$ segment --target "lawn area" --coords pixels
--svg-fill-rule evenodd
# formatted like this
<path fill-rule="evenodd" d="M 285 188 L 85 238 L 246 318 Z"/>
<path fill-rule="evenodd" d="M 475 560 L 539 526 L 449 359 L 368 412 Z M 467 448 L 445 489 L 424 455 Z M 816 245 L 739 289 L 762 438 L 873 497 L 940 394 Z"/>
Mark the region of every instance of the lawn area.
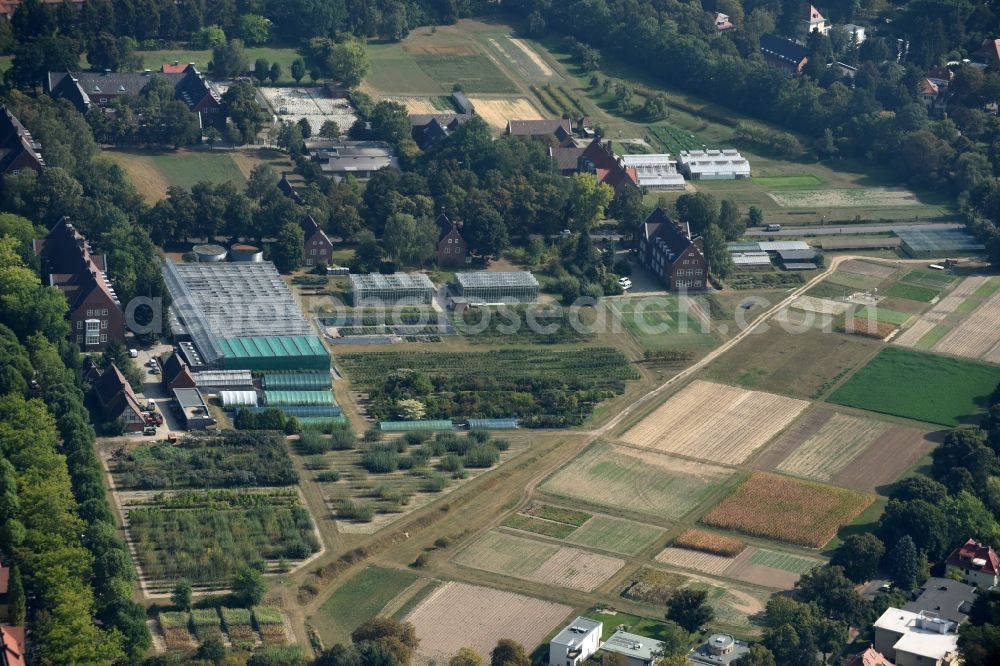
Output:
<path fill-rule="evenodd" d="M 766 176 L 758 177 L 754 179 L 758 185 L 772 189 L 808 189 L 822 185 L 822 181 L 815 175 L 793 175 L 789 176 Z"/>
<path fill-rule="evenodd" d="M 409 572 L 373 566 L 369 566 L 339 587 L 320 608 L 318 613 L 311 618 L 314 625 L 325 643 L 346 642 L 353 630 L 372 617 L 376 616 L 384 607 L 406 588 L 417 580 L 418 576 Z"/>
<path fill-rule="evenodd" d="M 801 574 L 806 573 L 823 562 L 808 558 L 799 557 L 788 553 L 763 549 L 755 549 L 749 558 L 749 563 Z"/>
<path fill-rule="evenodd" d="M 180 186 L 188 189 L 199 182 L 204 181 L 216 184 L 229 181 L 241 187 L 246 183 L 246 175 L 234 158 L 226 152 L 218 152 L 183 150 L 164 152 L 137 150 L 114 149 L 102 151 L 104 155 L 114 161 L 128 173 L 130 179 L 146 200 L 153 202 L 163 198 L 169 186 Z"/>
<path fill-rule="evenodd" d="M 940 290 L 924 286 L 920 286 L 903 282 L 898 282 L 891 285 L 886 292 L 886 296 L 902 298 L 923 302 L 930 302 L 940 294 Z"/>
<path fill-rule="evenodd" d="M 622 325 L 644 349 L 654 350 L 683 348 L 697 350 L 706 350 L 716 346 L 716 341 L 710 332 L 709 326 L 705 323 L 693 312 L 682 308 L 677 295 L 664 294 L 653 297 L 642 297 L 608 300 L 608 305 L 614 316 L 620 320 Z"/>
<path fill-rule="evenodd" d="M 608 609 L 601 607 L 595 607 L 583 613 L 586 617 L 603 623 L 602 641 L 607 640 L 615 632 L 618 625 L 625 625 L 629 632 L 655 639 L 663 639 L 668 637 L 666 624 L 658 620 L 616 611 L 607 612 Z"/>
<path fill-rule="evenodd" d="M 894 311 L 888 308 L 880 307 L 865 306 L 855 312 L 855 319 L 874 319 L 881 323 L 888 323 L 900 326 L 906 323 L 909 319 L 913 317 L 912 313 Z"/>
<path fill-rule="evenodd" d="M 968 422 L 984 407 L 989 396 L 1000 381 L 1000 367 L 906 350 L 894 346 L 883 350 L 828 398 L 829 402 L 951 427 Z"/>
<path fill-rule="evenodd" d="M 665 533 L 662 529 L 631 521 L 603 516 L 595 516 L 569 536 L 567 541 L 576 544 L 628 555 L 637 555 L 659 539 Z"/>
<path fill-rule="evenodd" d="M 143 67 L 158 72 L 163 64 L 182 63 L 194 63 L 201 73 L 207 73 L 209 63 L 212 58 L 212 51 L 208 49 L 190 49 L 179 48 L 175 49 L 144 51 L 137 52 L 143 59 Z M 291 64 L 300 55 L 297 49 L 293 48 L 265 47 L 245 47 L 245 54 L 251 66 L 258 59 L 262 58 L 271 63 L 277 62 L 281 66 L 282 74 L 277 83 L 282 84 L 295 84 L 290 74 Z M 81 57 L 80 67 L 84 69 L 90 69 L 85 52 Z M 308 76 L 304 81 L 309 82 Z"/>

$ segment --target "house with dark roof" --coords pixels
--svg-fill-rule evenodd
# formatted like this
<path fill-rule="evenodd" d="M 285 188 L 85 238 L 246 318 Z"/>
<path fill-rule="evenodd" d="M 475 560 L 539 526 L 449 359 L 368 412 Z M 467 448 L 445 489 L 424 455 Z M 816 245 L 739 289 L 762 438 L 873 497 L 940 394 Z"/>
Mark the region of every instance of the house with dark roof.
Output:
<path fill-rule="evenodd" d="M 452 133 L 463 123 L 471 118 L 472 114 L 410 114 L 409 119 L 412 127 L 411 136 L 421 149 L 427 149 Z"/>
<path fill-rule="evenodd" d="M 21 626 L 0 626 L 0 666 L 26 666 L 27 662 L 25 627 Z"/>
<path fill-rule="evenodd" d="M 577 172 L 579 167 L 580 159 L 587 147 L 574 137 L 567 137 L 556 146 L 550 146 L 548 151 L 550 159 L 553 165 L 553 169 L 562 175 L 569 176 Z"/>
<path fill-rule="evenodd" d="M 507 136 L 538 138 L 547 138 L 554 137 L 556 141 L 561 141 L 573 135 L 573 129 L 571 120 L 566 118 L 558 119 L 509 120 L 505 132 Z"/>
<path fill-rule="evenodd" d="M 66 299 L 71 330 L 70 336 L 84 352 L 100 351 L 112 340 L 125 342 L 125 320 L 121 305 L 106 273 L 106 256 L 93 254 L 88 242 L 74 227 L 67 217 L 55 224 L 44 239 L 34 239 L 33 248 L 41 263 L 42 274 L 50 286 L 58 287 Z"/>
<path fill-rule="evenodd" d="M 287 173 L 283 173 L 277 185 L 278 189 L 284 194 L 290 198 L 296 203 L 301 205 L 303 202 L 301 195 L 297 192 L 287 177 Z"/>
<path fill-rule="evenodd" d="M 16 175 L 25 170 L 40 172 L 45 168 L 44 160 L 40 152 L 41 146 L 32 137 L 30 133 L 5 106 L 0 106 L 0 175 Z"/>
<path fill-rule="evenodd" d="M 85 382 L 89 385 L 91 385 L 101 377 L 102 371 L 92 356 L 87 355 L 83 357 L 83 360 L 81 366 L 81 373 Z"/>
<path fill-rule="evenodd" d="M 637 252 L 642 265 L 657 276 L 669 291 L 698 290 L 707 288 L 710 267 L 704 252 L 704 239 L 700 236 L 693 236 L 687 223 L 673 221 L 661 208 L 657 207 L 641 224 L 637 238 Z"/>
<path fill-rule="evenodd" d="M 979 49 L 973 54 L 977 59 L 988 66 L 997 67 L 1000 63 L 1000 39 L 985 39 Z"/>
<path fill-rule="evenodd" d="M 970 538 L 965 543 L 950 554 L 945 562 L 947 571 L 958 573 L 970 584 L 987 588 L 998 585 L 1000 581 L 1000 557 L 992 547 Z"/>
<path fill-rule="evenodd" d="M 931 577 L 915 593 L 915 599 L 903 606 L 903 610 L 914 612 L 929 611 L 947 620 L 959 625 L 967 619 L 976 597 L 976 590 L 973 586 L 947 578 Z"/>
<path fill-rule="evenodd" d="M 142 406 L 128 381 L 116 365 L 112 364 L 103 373 L 99 380 L 93 385 L 91 392 L 104 421 L 109 423 L 121 420 L 124 422 L 126 432 L 137 432 L 142 430 L 147 422 L 142 410 Z"/>
<path fill-rule="evenodd" d="M 735 25 L 731 21 L 729 15 L 719 12 L 715 12 L 713 16 L 714 27 L 717 32 L 722 33 L 730 31 L 735 29 Z"/>
<path fill-rule="evenodd" d="M 795 41 L 771 34 L 765 33 L 760 36 L 760 49 L 765 61 L 774 66 L 794 74 L 800 74 L 808 61 L 808 49 Z"/>
<path fill-rule="evenodd" d="M 439 230 L 436 254 L 436 261 L 439 267 L 461 266 L 471 262 L 468 244 L 462 236 L 456 224 L 449 219 L 443 211 L 435 220 Z"/>
<path fill-rule="evenodd" d="M 334 246 L 332 241 L 311 215 L 306 214 L 300 221 L 300 225 L 303 231 L 305 249 L 304 260 L 305 266 L 326 265 L 331 265 Z"/>
<path fill-rule="evenodd" d="M 594 173 L 600 183 L 605 183 L 612 187 L 616 196 L 629 187 L 639 188 L 636 168 L 627 166 L 622 158 L 613 152 L 613 146 L 610 140 L 605 143 L 596 137 L 584 150 L 579 159 L 578 171 Z"/>
<path fill-rule="evenodd" d="M 0 565 L 0 622 L 4 622 L 9 621 L 9 600 L 8 596 L 11 570 L 10 567 Z"/>
<path fill-rule="evenodd" d="M 165 387 L 169 392 L 175 389 L 196 388 L 197 384 L 189 366 L 180 354 L 173 353 L 161 361 L 162 371 L 162 380 Z"/>
<path fill-rule="evenodd" d="M 167 81 L 174 89 L 176 98 L 184 103 L 190 110 L 198 115 L 202 127 L 214 126 L 221 129 L 225 126 L 225 117 L 223 113 L 220 93 L 193 64 L 188 64 L 181 73 L 169 72 L 109 72 L 49 72 L 46 87 L 49 95 L 55 99 L 68 99 L 80 112 L 85 114 L 95 107 L 108 107 L 119 97 L 138 96 L 152 78 L 159 77 Z"/>

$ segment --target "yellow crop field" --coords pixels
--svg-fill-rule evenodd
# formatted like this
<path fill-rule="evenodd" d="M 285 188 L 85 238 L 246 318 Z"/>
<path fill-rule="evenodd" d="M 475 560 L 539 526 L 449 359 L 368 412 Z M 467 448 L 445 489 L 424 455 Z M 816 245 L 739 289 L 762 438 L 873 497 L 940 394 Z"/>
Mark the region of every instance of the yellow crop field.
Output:
<path fill-rule="evenodd" d="M 763 392 L 748 390 L 699 380 L 692 383 L 666 401 L 663 405 L 623 435 L 623 441 L 641 448 L 699 458 L 726 464 L 739 464 L 745 462 L 750 455 L 788 425 L 808 406 L 808 402 Z"/>

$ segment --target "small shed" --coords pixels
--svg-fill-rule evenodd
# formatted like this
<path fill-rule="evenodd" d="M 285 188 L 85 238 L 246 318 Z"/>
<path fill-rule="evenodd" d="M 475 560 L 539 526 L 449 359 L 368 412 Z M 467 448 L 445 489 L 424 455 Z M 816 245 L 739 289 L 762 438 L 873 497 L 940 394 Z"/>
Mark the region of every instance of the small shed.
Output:
<path fill-rule="evenodd" d="M 463 92 L 456 91 L 451 94 L 451 99 L 461 114 L 471 115 L 475 113 L 475 106 Z"/>

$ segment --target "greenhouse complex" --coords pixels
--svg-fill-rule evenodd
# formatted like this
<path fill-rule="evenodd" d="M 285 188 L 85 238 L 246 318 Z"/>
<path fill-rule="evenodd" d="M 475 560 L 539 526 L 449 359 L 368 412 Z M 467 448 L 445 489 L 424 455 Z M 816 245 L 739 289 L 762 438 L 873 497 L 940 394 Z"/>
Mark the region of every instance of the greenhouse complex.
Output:
<path fill-rule="evenodd" d="M 526 271 L 512 272 L 496 272 L 481 271 L 477 272 L 461 272 L 456 274 L 457 285 L 457 294 L 474 302 L 515 304 L 536 302 L 539 291 L 539 283 L 532 273 Z"/>
<path fill-rule="evenodd" d="M 432 303 L 434 292 L 434 285 L 426 275 L 419 273 L 396 273 L 387 275 L 373 273 L 360 275 L 350 274 L 353 303 L 355 307 L 391 307 L 397 305 L 428 305 Z"/>

